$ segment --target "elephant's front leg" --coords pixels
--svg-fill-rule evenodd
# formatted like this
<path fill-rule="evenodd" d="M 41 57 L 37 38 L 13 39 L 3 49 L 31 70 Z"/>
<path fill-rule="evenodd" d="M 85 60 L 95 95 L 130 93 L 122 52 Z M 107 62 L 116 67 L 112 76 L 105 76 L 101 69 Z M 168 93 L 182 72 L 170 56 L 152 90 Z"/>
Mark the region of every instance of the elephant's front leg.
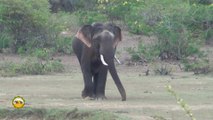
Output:
<path fill-rule="evenodd" d="M 90 97 L 88 98 L 93 99 L 94 99 L 95 96 L 93 91 L 94 87 L 94 85 L 92 81 L 92 75 L 89 69 L 87 68 L 89 67 L 84 67 L 83 65 L 82 69 L 84 81 L 84 88 L 82 92 L 82 98 Z"/>
<path fill-rule="evenodd" d="M 95 82 L 94 87 L 94 91 L 96 99 L 106 99 L 105 93 L 105 89 L 107 76 L 107 67 L 103 66 L 102 66 L 100 70 L 94 77 L 94 84 Z"/>

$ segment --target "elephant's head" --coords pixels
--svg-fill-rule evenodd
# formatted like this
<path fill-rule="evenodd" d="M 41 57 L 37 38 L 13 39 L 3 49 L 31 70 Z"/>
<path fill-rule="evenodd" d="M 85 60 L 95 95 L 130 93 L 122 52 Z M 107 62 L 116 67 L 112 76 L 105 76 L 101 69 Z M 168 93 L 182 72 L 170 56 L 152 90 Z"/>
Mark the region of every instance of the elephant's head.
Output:
<path fill-rule="evenodd" d="M 112 77 L 122 97 L 123 102 L 125 99 L 126 101 L 126 94 L 124 89 L 117 74 L 117 70 L 116 72 L 114 61 L 116 48 L 118 44 L 122 39 L 121 29 L 117 26 L 111 23 L 107 24 L 95 23 L 96 24 L 88 25 L 84 25 L 84 26 L 80 28 L 76 35 L 76 37 L 80 40 L 89 48 L 93 49 L 95 52 L 95 54 L 99 56 L 101 61 L 103 64 L 103 65 L 107 66 Z"/>

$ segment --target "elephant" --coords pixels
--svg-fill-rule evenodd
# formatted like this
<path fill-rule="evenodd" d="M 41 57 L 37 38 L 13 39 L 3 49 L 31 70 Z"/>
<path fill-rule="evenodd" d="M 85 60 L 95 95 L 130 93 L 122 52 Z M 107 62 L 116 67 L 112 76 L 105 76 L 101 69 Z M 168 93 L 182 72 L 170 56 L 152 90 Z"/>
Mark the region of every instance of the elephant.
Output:
<path fill-rule="evenodd" d="M 72 45 L 73 50 L 77 57 L 80 65 L 83 76 L 84 82 L 84 88 L 82 92 L 82 98 L 99 99 L 104 100 L 102 99 L 107 99 L 105 95 L 105 89 L 108 70 L 111 75 L 119 91 L 122 98 L 122 101 L 126 101 L 126 93 L 124 88 L 121 82 L 116 70 L 114 61 L 115 57 L 116 48 L 118 44 L 122 39 L 121 29 L 119 27 L 112 23 L 92 23 L 94 24 L 83 25 L 78 31 L 73 40 Z"/>

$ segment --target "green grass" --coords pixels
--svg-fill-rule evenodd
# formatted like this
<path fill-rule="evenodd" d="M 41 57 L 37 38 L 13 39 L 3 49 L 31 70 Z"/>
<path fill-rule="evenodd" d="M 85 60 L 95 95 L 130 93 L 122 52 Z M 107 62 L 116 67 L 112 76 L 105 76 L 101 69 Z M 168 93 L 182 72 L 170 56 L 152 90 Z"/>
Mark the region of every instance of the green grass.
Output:
<path fill-rule="evenodd" d="M 98 111 L 88 111 L 78 110 L 77 108 L 73 109 L 46 109 L 28 108 L 23 108 L 21 109 L 0 109 L 0 119 L 33 119 L 44 120 L 42 119 L 49 120 L 63 120 L 67 119 L 74 120 L 119 120 L 123 119 L 109 112 L 97 110 Z"/>
<path fill-rule="evenodd" d="M 59 61 L 61 60 L 47 60 L 45 61 L 37 58 L 29 57 L 24 59 L 23 58 L 23 62 L 19 63 L 4 61 L 0 62 L 0 76 L 6 77 L 10 77 L 20 75 L 41 75 L 46 74 L 59 72 L 63 72 L 64 70 L 64 65 Z"/>

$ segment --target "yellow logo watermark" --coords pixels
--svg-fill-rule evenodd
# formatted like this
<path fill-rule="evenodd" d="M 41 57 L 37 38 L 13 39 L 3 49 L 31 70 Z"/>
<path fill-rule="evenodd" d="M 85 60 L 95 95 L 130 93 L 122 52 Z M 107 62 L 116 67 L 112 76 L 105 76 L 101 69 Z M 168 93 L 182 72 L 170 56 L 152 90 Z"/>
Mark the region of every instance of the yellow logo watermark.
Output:
<path fill-rule="evenodd" d="M 12 104 L 14 107 L 15 108 L 19 109 L 24 107 L 25 103 L 25 101 L 23 97 L 17 96 L 13 98 L 12 103 Z"/>

